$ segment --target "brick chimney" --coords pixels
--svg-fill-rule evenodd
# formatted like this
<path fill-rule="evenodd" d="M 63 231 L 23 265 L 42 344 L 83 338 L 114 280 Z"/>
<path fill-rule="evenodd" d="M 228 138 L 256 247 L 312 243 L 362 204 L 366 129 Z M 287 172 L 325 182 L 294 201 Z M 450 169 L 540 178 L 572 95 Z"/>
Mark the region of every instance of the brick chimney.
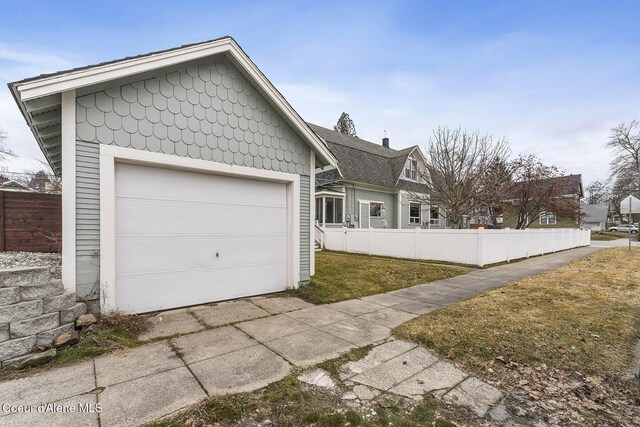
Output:
<path fill-rule="evenodd" d="M 382 144 L 385 148 L 389 148 L 389 139 L 386 135 L 386 129 L 384 132 L 385 135 L 382 140 Z"/>

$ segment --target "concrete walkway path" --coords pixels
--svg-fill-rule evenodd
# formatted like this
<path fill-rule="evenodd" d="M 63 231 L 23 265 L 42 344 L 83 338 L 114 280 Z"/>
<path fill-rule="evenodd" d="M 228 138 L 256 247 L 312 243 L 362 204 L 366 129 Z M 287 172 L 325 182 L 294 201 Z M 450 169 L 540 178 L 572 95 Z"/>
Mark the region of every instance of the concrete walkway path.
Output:
<path fill-rule="evenodd" d="M 40 425 L 119 426 L 139 425 L 172 414 L 211 396 L 256 390 L 287 376 L 293 367 L 307 367 L 335 357 L 354 348 L 385 341 L 391 336 L 391 329 L 413 318 L 525 277 L 556 268 L 600 249 L 585 247 L 473 272 L 445 280 L 333 304 L 315 306 L 295 298 L 255 298 L 160 313 L 152 319 L 153 326 L 143 338 L 153 341 L 141 347 L 46 371 L 27 377 L 0 383 L 0 426 Z M 416 393 L 415 384 L 401 386 L 401 381 L 379 383 L 395 369 L 391 364 L 382 364 L 389 367 L 375 375 L 355 375 L 352 381 L 375 388 L 405 395 Z M 469 380 L 450 392 L 463 400 L 476 390 L 483 392 L 482 384 Z M 416 362 L 420 369 L 410 373 L 409 378 L 437 365 L 432 356 Z"/>

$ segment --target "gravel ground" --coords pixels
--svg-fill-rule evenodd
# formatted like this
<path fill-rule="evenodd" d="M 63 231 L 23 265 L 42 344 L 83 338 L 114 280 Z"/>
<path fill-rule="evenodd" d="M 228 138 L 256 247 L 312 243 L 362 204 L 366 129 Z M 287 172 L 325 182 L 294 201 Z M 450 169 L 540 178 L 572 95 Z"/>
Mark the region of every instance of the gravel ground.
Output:
<path fill-rule="evenodd" d="M 0 269 L 20 267 L 27 267 L 50 266 L 51 270 L 51 276 L 57 279 L 61 279 L 61 254 L 59 253 L 18 252 L 0 252 Z"/>

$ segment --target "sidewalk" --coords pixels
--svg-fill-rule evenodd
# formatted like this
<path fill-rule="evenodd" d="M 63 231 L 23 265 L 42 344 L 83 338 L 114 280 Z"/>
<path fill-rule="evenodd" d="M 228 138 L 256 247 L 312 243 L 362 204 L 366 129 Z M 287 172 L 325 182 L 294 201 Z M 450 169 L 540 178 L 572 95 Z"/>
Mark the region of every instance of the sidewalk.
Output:
<path fill-rule="evenodd" d="M 295 298 L 255 298 L 162 313 L 154 318 L 154 325 L 145 337 L 157 341 L 125 352 L 106 355 L 95 359 L 46 371 L 32 376 L 0 383 L 0 404 L 34 405 L 33 412 L 8 414 L 0 407 L 0 424 L 4 426 L 41 425 L 125 426 L 142 424 L 171 414 L 211 396 L 256 390 L 287 376 L 294 367 L 307 367 L 335 357 L 354 348 L 380 342 L 390 337 L 391 329 L 413 318 L 444 306 L 474 297 L 478 294 L 522 278 L 555 268 L 594 252 L 600 248 L 585 247 L 473 272 L 445 280 L 352 300 L 317 307 Z M 55 403 L 63 409 L 72 406 L 77 412 L 38 413 L 36 406 L 43 403 Z M 89 408 L 95 411 L 101 406 L 101 412 L 78 412 L 79 408 Z M 185 334 L 168 340 L 159 337 Z"/>

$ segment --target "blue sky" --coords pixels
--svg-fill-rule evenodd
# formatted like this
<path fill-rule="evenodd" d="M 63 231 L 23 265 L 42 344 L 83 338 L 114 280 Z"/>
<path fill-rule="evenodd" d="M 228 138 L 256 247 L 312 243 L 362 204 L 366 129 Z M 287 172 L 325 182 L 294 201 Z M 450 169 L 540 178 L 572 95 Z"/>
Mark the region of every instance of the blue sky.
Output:
<path fill-rule="evenodd" d="M 621 122 L 640 118 L 640 28 L 637 24 L 640 2 L 544 1 L 337 2 L 147 1 L 61 2 L 33 1 L 0 1 L 3 20 L 0 33 L 0 123 L 9 133 L 9 144 L 21 157 L 1 164 L 10 170 L 32 169 L 39 150 L 6 87 L 7 82 L 39 74 L 229 35 L 233 36 L 295 108 L 307 120 L 330 128 L 343 110 L 351 114 L 360 137 L 378 142 L 386 129 L 394 149 L 416 144 L 424 148 L 433 129 L 439 125 L 458 126 L 509 138 L 514 154 L 533 153 L 571 173 L 582 173 L 585 183 L 608 176 L 608 154 L 604 147 L 610 128 Z"/>

